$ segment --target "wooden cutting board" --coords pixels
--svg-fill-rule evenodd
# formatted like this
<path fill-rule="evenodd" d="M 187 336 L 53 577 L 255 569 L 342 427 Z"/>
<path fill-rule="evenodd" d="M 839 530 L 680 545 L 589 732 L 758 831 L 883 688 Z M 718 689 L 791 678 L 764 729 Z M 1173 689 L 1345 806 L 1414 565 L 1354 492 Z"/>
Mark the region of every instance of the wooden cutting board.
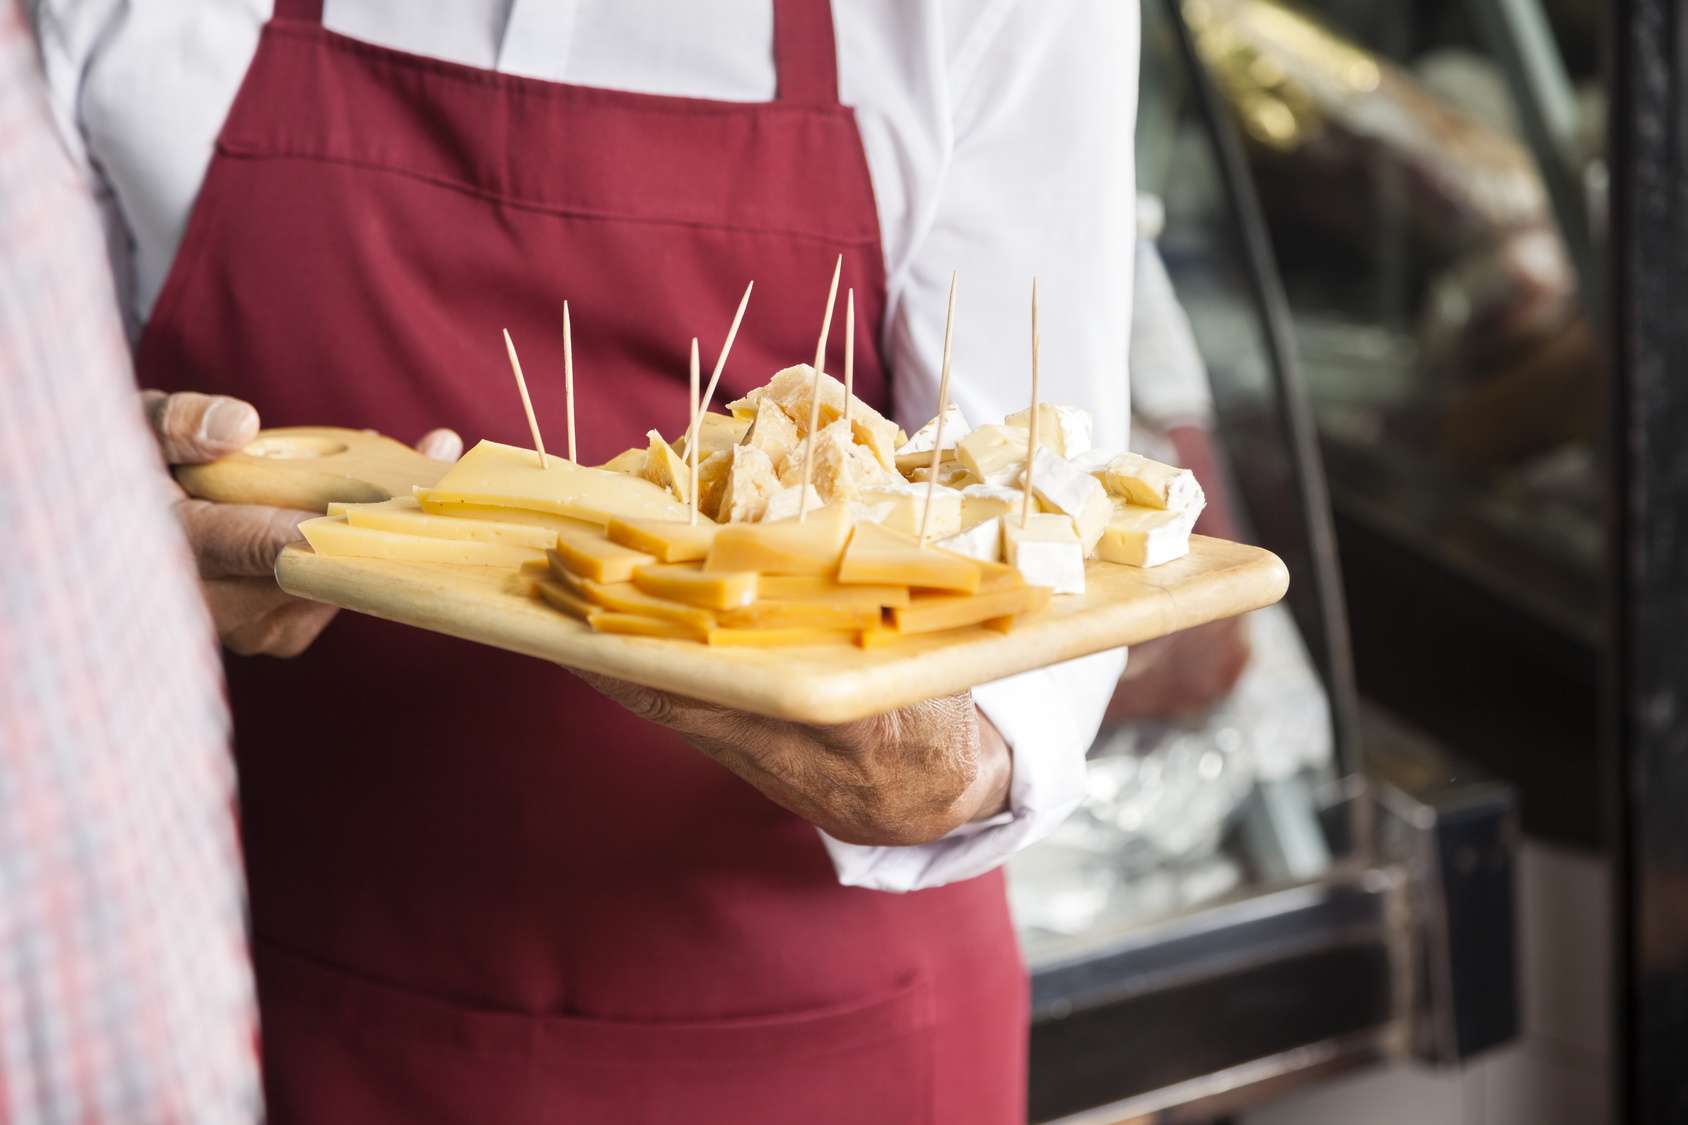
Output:
<path fill-rule="evenodd" d="M 178 466 L 174 475 L 190 495 L 217 502 L 263 505 L 324 513 L 331 502 L 369 503 L 410 495 L 414 486 L 432 486 L 451 467 L 449 462 L 433 460 L 394 439 L 368 431 L 331 427 L 290 427 L 264 430 L 241 451 L 206 464 Z"/>
<path fill-rule="evenodd" d="M 866 651 L 848 643 L 767 650 L 709 647 L 695 642 L 599 634 L 527 596 L 523 579 L 511 570 L 317 556 L 303 543 L 286 548 L 277 564 L 277 581 L 291 593 L 371 615 L 767 716 L 820 724 L 849 721 L 1109 648 L 1132 644 L 1274 604 L 1287 591 L 1288 571 L 1274 554 L 1259 548 L 1195 535 L 1187 558 L 1145 570 L 1093 560 L 1087 568 L 1087 594 L 1060 598 L 1004 636 L 981 628 L 921 637 Z"/>

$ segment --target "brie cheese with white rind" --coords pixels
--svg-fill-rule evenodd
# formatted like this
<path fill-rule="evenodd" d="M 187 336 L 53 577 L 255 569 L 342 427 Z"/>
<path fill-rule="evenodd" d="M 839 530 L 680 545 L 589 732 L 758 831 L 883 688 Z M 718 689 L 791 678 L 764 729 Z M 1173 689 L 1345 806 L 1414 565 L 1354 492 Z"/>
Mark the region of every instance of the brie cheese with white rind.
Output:
<path fill-rule="evenodd" d="M 1003 521 L 1002 530 L 1005 561 L 1018 569 L 1028 584 L 1048 587 L 1058 594 L 1083 594 L 1085 590 L 1085 556 L 1071 517 L 1057 513 L 1038 513 L 1030 516 L 1023 526 L 1017 518 Z"/>
<path fill-rule="evenodd" d="M 864 490 L 861 499 L 868 504 L 877 505 L 890 502 L 890 510 L 878 522 L 890 529 L 911 536 L 919 536 L 929 489 L 931 493 L 931 512 L 927 518 L 927 538 L 945 538 L 961 531 L 961 491 L 943 486 L 898 481 L 882 484 Z"/>
<path fill-rule="evenodd" d="M 1093 443 L 1093 422 L 1087 411 L 1077 407 L 1046 403 L 1039 403 L 1039 446 L 1047 445 L 1060 455 L 1070 459 L 1090 451 Z M 1004 425 L 1030 431 L 1030 407 L 1009 415 L 1004 421 Z"/>
<path fill-rule="evenodd" d="M 985 562 L 1000 562 L 1002 554 L 1003 520 L 1000 515 L 992 515 L 965 528 L 956 534 L 937 541 L 935 545 L 946 550 Z"/>
<path fill-rule="evenodd" d="M 1105 561 L 1137 567 L 1155 567 L 1182 557 L 1188 553 L 1191 531 L 1201 510 L 1200 506 L 1182 511 L 1170 511 L 1117 502 L 1098 545 L 1098 556 Z"/>
<path fill-rule="evenodd" d="M 962 488 L 962 526 L 966 527 L 992 516 L 1020 516 L 1024 505 L 1024 493 L 1021 489 L 998 485 L 971 484 Z M 1034 500 L 1032 512 L 1040 510 Z"/>
<path fill-rule="evenodd" d="M 1205 503 L 1205 496 L 1192 471 L 1157 462 L 1135 453 L 1125 453 L 1117 456 L 1109 463 L 1102 475 L 1103 482 L 1110 493 L 1137 505 L 1171 511 L 1183 511 Z"/>
<path fill-rule="evenodd" d="M 984 425 L 975 429 L 957 444 L 956 459 L 965 467 L 975 483 L 998 485 L 1009 485 L 1016 479 L 1024 466 L 1029 438 L 1026 430 L 998 425 Z"/>
<path fill-rule="evenodd" d="M 932 453 L 937 444 L 938 419 L 935 417 L 910 436 L 896 451 L 897 467 L 905 473 L 922 466 L 929 466 Z M 971 428 L 957 404 L 948 404 L 943 416 L 942 449 L 939 462 L 953 458 L 956 444 L 970 432 Z"/>
<path fill-rule="evenodd" d="M 803 491 L 800 487 L 793 485 L 782 489 L 769 497 L 761 518 L 761 522 L 772 522 L 794 518 L 799 514 Z M 808 495 L 808 511 L 813 512 L 819 510 L 826 505 L 820 494 L 812 484 L 807 487 Z"/>
<path fill-rule="evenodd" d="M 1040 444 L 1033 457 L 1031 488 L 1045 510 L 1063 514 L 1071 518 L 1086 556 L 1091 555 L 1114 509 L 1106 490 L 1097 478 L 1076 468 L 1064 459 L 1052 453 Z"/>

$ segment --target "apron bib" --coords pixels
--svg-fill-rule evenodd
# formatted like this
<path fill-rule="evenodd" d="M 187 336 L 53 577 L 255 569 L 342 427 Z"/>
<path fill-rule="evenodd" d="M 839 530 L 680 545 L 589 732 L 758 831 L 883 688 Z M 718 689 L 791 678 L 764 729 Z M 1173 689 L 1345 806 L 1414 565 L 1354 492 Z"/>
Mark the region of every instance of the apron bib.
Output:
<path fill-rule="evenodd" d="M 524 1125 L 545 1122 L 1011 1122 L 1023 1117 L 1026 986 L 998 875 L 902 897 L 840 887 L 814 830 L 665 731 L 635 719 L 556 666 L 347 613 L 299 660 L 229 658 L 271 1119 L 279 1125 Z M 323 28 L 320 0 L 280 0 L 223 129 L 181 247 L 136 355 L 143 386 L 231 394 L 255 403 L 269 427 L 314 423 L 374 428 L 411 441 L 432 427 L 527 445 L 498 330 L 510 328 L 554 449 L 562 418 L 561 303 L 572 303 L 580 458 L 590 464 L 686 424 L 689 337 L 716 349 L 745 281 L 759 284 L 716 401 L 726 402 L 810 354 L 835 254 L 858 300 L 857 391 L 884 410 L 890 385 L 878 345 L 886 287 L 872 187 L 852 112 L 838 102 L 833 24 L 828 0 L 774 0 L 778 99 L 750 104 L 606 91 L 490 72 L 362 43 Z"/>

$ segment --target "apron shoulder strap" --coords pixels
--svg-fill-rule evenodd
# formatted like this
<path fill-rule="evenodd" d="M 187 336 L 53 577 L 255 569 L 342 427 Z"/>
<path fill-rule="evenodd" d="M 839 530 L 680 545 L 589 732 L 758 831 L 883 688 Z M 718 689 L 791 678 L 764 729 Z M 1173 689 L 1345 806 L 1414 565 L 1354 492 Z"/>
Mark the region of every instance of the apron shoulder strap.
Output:
<path fill-rule="evenodd" d="M 777 101 L 818 106 L 838 105 L 837 56 L 833 16 L 830 0 L 774 0 L 774 48 L 777 76 Z"/>
<path fill-rule="evenodd" d="M 324 0 L 275 0 L 273 18 L 280 20 L 289 20 L 321 25 L 323 18 Z"/>

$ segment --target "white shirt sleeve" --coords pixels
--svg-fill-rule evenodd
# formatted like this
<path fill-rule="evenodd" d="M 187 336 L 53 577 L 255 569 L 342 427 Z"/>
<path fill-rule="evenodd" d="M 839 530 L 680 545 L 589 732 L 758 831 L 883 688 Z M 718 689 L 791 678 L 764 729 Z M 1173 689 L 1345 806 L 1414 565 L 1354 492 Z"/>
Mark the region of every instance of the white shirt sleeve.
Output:
<path fill-rule="evenodd" d="M 1041 393 L 1046 401 L 1083 406 L 1093 414 L 1097 446 L 1124 449 L 1129 431 L 1128 355 L 1135 233 L 1133 134 L 1137 90 L 1138 7 L 1128 0 L 1073 0 L 1059 5 L 1030 0 L 997 0 L 959 41 L 949 66 L 952 136 L 948 163 L 924 231 L 901 260 L 891 259 L 888 341 L 898 419 L 910 431 L 935 412 L 947 292 L 952 269 L 960 276 L 950 395 L 973 424 L 995 420 L 1024 406 L 1029 396 L 1029 292 L 1034 274 L 1040 280 Z M 974 700 L 1009 743 L 1014 761 L 1009 812 L 991 822 L 969 825 L 934 844 L 902 848 L 850 845 L 822 835 L 842 883 L 890 891 L 911 891 L 978 876 L 1045 835 L 1072 811 L 1083 795 L 1085 757 L 1125 662 L 1123 649 L 980 686 Z"/>

